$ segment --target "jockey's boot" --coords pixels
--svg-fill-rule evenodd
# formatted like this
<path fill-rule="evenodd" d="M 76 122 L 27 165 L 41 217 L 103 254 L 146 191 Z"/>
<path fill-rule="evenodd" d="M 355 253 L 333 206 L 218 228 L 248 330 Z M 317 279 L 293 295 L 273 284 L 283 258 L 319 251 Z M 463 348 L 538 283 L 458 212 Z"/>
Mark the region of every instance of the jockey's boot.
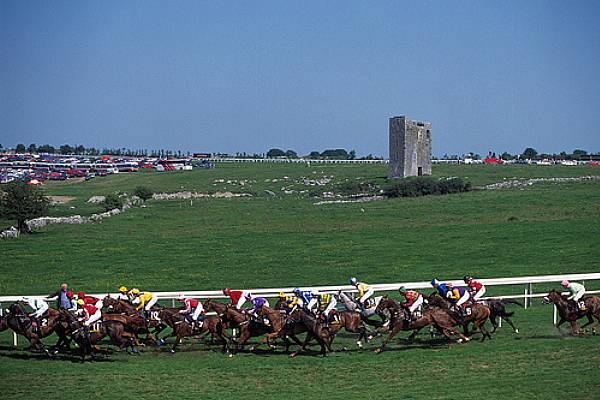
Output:
<path fill-rule="evenodd" d="M 196 321 L 192 321 L 191 324 L 191 331 L 194 332 L 196 328 Z"/>

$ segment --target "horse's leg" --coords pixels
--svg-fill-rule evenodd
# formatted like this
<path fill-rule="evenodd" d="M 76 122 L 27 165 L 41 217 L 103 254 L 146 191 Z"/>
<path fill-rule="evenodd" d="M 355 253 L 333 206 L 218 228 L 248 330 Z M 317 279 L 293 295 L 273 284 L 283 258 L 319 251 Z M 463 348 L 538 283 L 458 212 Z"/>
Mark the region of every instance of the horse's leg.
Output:
<path fill-rule="evenodd" d="M 310 340 L 313 336 L 311 332 L 307 332 L 304 342 L 301 345 L 299 350 L 290 354 L 290 357 L 294 357 L 298 355 L 300 353 L 305 351 L 308 344 Z"/>
<path fill-rule="evenodd" d="M 180 330 L 178 328 L 176 335 L 176 339 L 170 351 L 171 354 L 175 354 L 177 347 L 181 342 L 183 338 L 183 335 L 182 335 Z"/>
<path fill-rule="evenodd" d="M 381 347 L 377 348 L 375 351 L 376 353 L 380 353 L 384 351 L 385 348 L 388 344 L 396 335 L 401 329 L 401 324 L 397 323 L 393 327 L 385 341 L 382 343 Z"/>
<path fill-rule="evenodd" d="M 496 314 L 492 313 L 489 318 L 493 328 L 491 332 L 494 333 L 495 333 L 498 327 L 498 323 L 496 319 Z M 502 318 L 501 316 L 500 318 Z"/>
<path fill-rule="evenodd" d="M 517 328 L 513 322 L 510 317 L 506 316 L 502 317 L 500 317 L 504 320 L 510 325 L 513 330 L 513 332 L 517 334 L 519 333 L 519 329 Z M 493 331 L 492 332 L 493 334 Z"/>
<path fill-rule="evenodd" d="M 588 326 L 594 323 L 594 319 L 592 315 L 588 312 L 589 313 L 585 316 L 588 318 L 588 322 L 587 322 L 579 329 L 583 330 Z"/>

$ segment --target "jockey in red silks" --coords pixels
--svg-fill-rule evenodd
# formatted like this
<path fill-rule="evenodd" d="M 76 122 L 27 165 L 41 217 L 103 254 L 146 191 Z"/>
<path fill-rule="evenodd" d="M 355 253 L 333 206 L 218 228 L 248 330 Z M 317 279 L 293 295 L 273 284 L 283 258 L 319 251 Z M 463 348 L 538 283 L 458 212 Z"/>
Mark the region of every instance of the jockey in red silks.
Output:
<path fill-rule="evenodd" d="M 191 327 L 193 331 L 200 316 L 204 311 L 202 303 L 195 299 L 191 298 L 187 298 L 182 294 L 178 294 L 178 301 L 185 305 L 185 309 L 180 310 L 179 313 L 183 315 L 190 316 L 191 318 Z"/>
<path fill-rule="evenodd" d="M 247 291 L 237 290 L 232 290 L 228 288 L 224 288 L 226 289 L 223 289 L 223 294 L 229 297 L 231 302 L 231 304 L 235 306 L 237 310 L 241 310 L 242 307 L 246 301 L 246 297 L 249 293 Z"/>
<path fill-rule="evenodd" d="M 97 309 L 102 309 L 103 305 L 103 300 L 101 299 L 96 298 L 92 296 L 87 296 L 83 291 L 79 291 L 77 294 L 77 298 L 83 300 L 85 304 L 89 304 L 94 305 Z"/>
<path fill-rule="evenodd" d="M 474 279 L 471 276 L 467 275 L 463 279 L 467 285 L 471 294 L 471 298 L 473 302 L 477 302 L 486 292 L 485 286 L 479 281 Z"/>

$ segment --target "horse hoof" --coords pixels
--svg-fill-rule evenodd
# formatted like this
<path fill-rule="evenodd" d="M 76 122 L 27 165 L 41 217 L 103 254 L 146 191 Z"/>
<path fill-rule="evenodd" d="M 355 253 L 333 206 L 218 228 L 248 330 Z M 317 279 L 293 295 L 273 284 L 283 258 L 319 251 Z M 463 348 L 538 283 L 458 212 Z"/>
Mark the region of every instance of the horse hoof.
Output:
<path fill-rule="evenodd" d="M 234 357 L 233 356 L 233 353 L 229 353 L 228 356 L 230 358 Z"/>
<path fill-rule="evenodd" d="M 171 349 L 169 351 L 170 354 L 175 354 L 175 350 Z"/>
<path fill-rule="evenodd" d="M 515 329 L 514 333 L 517 334 L 519 334 L 519 330 L 517 329 Z"/>

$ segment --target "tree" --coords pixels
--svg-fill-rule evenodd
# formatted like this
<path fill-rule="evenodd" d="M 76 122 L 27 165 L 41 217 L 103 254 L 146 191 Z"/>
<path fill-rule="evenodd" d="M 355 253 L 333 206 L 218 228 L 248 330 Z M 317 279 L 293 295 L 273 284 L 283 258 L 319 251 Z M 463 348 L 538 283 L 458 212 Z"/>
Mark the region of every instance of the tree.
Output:
<path fill-rule="evenodd" d="M 297 158 L 298 156 L 298 155 L 295 151 L 291 150 L 287 150 L 285 153 L 285 156 L 288 158 Z"/>
<path fill-rule="evenodd" d="M 315 159 L 321 158 L 320 157 L 320 153 L 317 151 L 312 151 L 308 156 L 308 158 Z"/>
<path fill-rule="evenodd" d="M 17 227 L 21 233 L 29 233 L 30 231 L 26 223 L 27 220 L 43 216 L 47 211 L 49 204 L 49 200 L 45 197 L 41 191 L 36 188 L 21 182 L 14 182 L 6 185 L 0 193 L 0 218 L 3 218 L 17 221 Z"/>
<path fill-rule="evenodd" d="M 355 150 L 351 150 L 349 153 L 349 159 L 353 160 L 354 159 L 356 158 L 356 152 Z"/>
<path fill-rule="evenodd" d="M 505 151 L 505 152 L 502 153 L 501 158 L 501 159 L 505 161 L 510 160 L 513 158 L 511 154 Z"/>
<path fill-rule="evenodd" d="M 25 145 L 20 143 L 16 145 L 15 152 L 18 153 L 25 153 L 26 151 Z"/>
<path fill-rule="evenodd" d="M 523 151 L 522 156 L 525 159 L 534 159 L 537 155 L 538 153 L 534 148 L 528 147 Z"/>
<path fill-rule="evenodd" d="M 36 153 L 37 151 L 37 147 L 35 143 L 33 143 L 29 145 L 28 150 L 29 153 Z"/>
<path fill-rule="evenodd" d="M 153 194 L 153 190 L 145 186 L 137 186 L 134 192 L 134 195 L 140 198 L 144 201 L 148 200 L 148 199 L 152 198 Z"/>
<path fill-rule="evenodd" d="M 267 153 L 267 156 L 268 158 L 281 157 L 285 156 L 286 154 L 283 150 L 275 148 L 271 148 Z"/>
<path fill-rule="evenodd" d="M 75 149 L 76 153 L 81 155 L 85 154 L 85 152 L 86 148 L 82 145 L 78 145 Z"/>
<path fill-rule="evenodd" d="M 75 153 L 74 148 L 67 144 L 60 146 L 60 153 L 64 155 L 67 154 L 71 154 Z"/>
<path fill-rule="evenodd" d="M 48 144 L 44 144 L 46 145 L 39 146 L 37 150 L 38 150 L 39 153 L 47 153 L 51 154 L 55 153 L 55 148 L 52 146 Z"/>
<path fill-rule="evenodd" d="M 335 159 L 348 159 L 349 155 L 345 149 L 327 149 L 321 153 L 322 158 L 323 157 Z"/>

